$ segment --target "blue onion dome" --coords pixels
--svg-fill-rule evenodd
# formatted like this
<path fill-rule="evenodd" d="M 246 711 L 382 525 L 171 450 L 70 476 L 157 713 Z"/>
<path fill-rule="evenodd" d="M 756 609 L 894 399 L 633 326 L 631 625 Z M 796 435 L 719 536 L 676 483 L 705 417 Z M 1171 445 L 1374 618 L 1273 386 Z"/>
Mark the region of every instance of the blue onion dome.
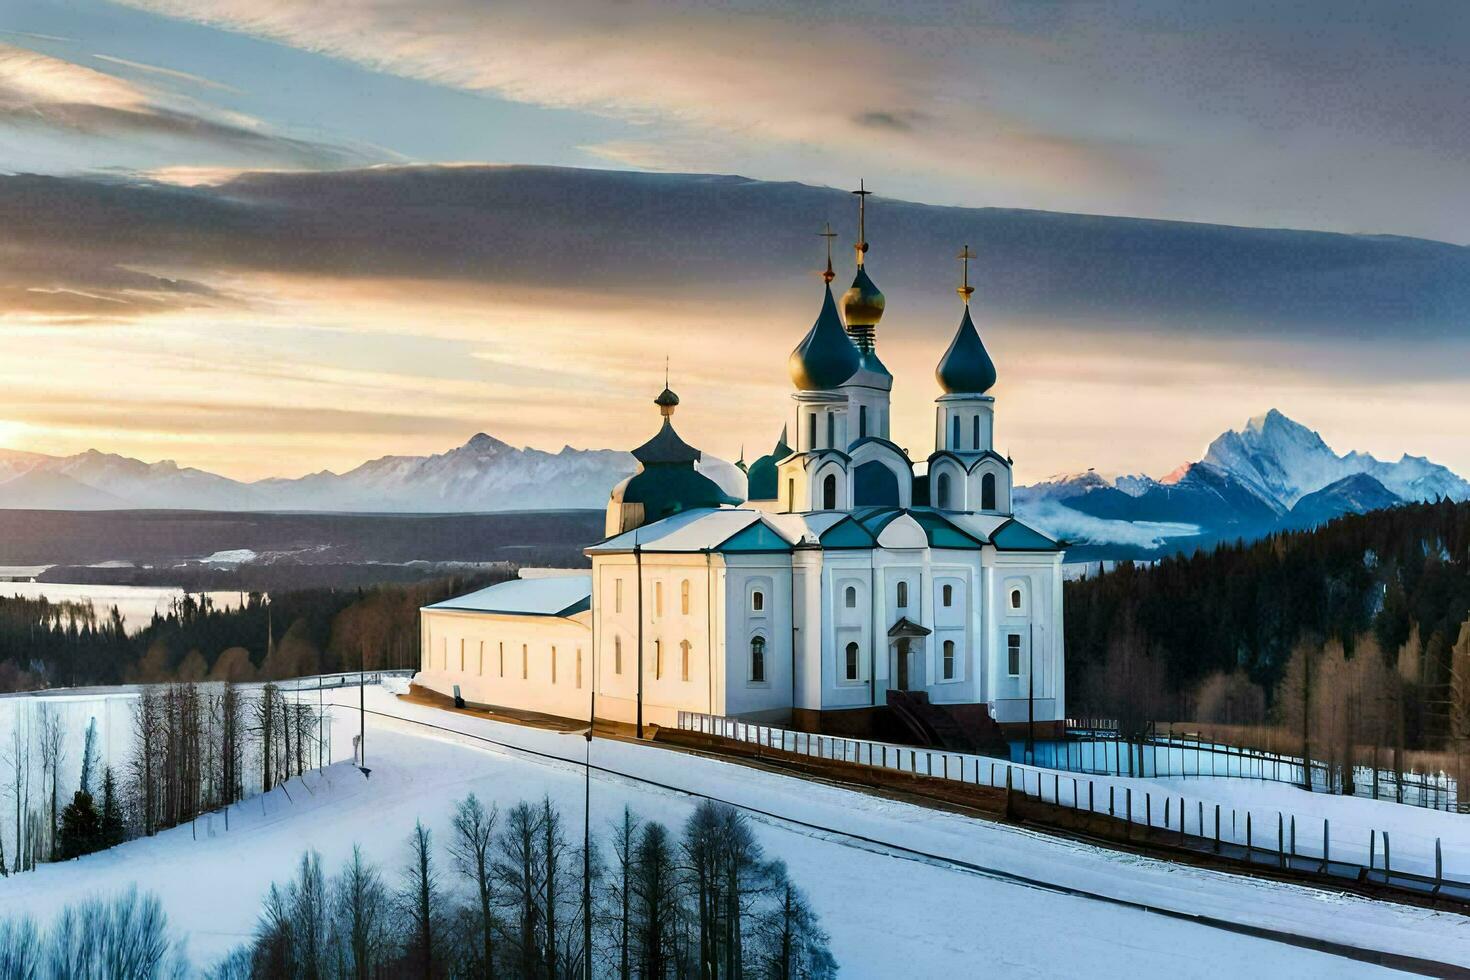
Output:
<path fill-rule="evenodd" d="M 956 335 L 940 360 L 935 372 L 936 380 L 945 393 L 981 394 L 989 390 L 997 381 L 997 372 L 994 363 L 985 348 L 974 325 L 967 304 Z"/>
<path fill-rule="evenodd" d="M 859 265 L 851 286 L 843 295 L 842 302 L 844 319 L 849 330 L 864 326 L 871 327 L 877 325 L 883 314 L 885 306 L 885 297 L 867 274 L 864 266 Z"/>
<path fill-rule="evenodd" d="M 747 497 L 751 500 L 772 500 L 778 497 L 778 464 L 793 453 L 787 443 L 787 430 L 783 427 L 782 433 L 771 453 L 764 455 L 750 464 L 747 476 Z"/>
<path fill-rule="evenodd" d="M 800 390 L 810 391 L 835 389 L 850 378 L 860 368 L 861 354 L 842 326 L 829 285 L 825 290 L 822 308 L 813 326 L 789 357 L 788 368 L 794 385 Z"/>

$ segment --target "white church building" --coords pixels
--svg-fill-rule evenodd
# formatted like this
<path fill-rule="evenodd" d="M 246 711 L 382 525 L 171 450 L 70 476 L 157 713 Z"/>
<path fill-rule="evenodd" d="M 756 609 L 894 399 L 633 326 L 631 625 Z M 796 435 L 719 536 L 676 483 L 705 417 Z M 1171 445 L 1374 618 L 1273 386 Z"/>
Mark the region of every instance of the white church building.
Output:
<path fill-rule="evenodd" d="M 938 361 L 933 450 L 919 464 L 889 438 L 892 376 L 877 355 L 877 333 L 885 300 L 865 269 L 867 244 L 859 234 L 856 278 L 838 302 L 832 294 L 830 257 L 817 320 L 788 358 L 793 390 L 790 421 L 773 451 L 738 471 L 718 467 L 681 439 L 671 423 L 679 399 L 666 387 L 655 401 L 664 417 L 657 435 L 633 451 L 641 469 L 610 492 L 605 540 L 588 548 L 591 575 L 508 582 L 422 610 L 422 665 L 415 683 L 469 703 L 585 719 L 594 685 L 598 718 L 670 726 L 681 709 L 791 725 L 811 731 L 880 735 L 977 745 L 1001 730 L 1051 732 L 1063 723 L 1065 702 L 1062 615 L 1062 543 L 1019 522 L 1011 512 L 1011 460 L 994 449 L 996 371 L 970 316 L 968 274 L 959 291 L 965 304 L 955 336 Z"/>

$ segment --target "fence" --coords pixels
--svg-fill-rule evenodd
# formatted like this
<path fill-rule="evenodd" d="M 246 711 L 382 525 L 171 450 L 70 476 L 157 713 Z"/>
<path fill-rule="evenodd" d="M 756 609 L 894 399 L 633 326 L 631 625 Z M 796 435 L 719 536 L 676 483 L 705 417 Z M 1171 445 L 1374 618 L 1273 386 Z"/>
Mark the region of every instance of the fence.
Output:
<path fill-rule="evenodd" d="M 1114 819 L 1122 823 L 1125 839 L 1156 839 L 1162 831 L 1171 845 L 1208 853 L 1252 866 L 1280 868 L 1330 880 L 1370 883 L 1417 894 L 1470 902 L 1470 880 L 1446 876 L 1442 840 L 1412 839 L 1419 848 L 1395 851 L 1390 833 L 1375 829 L 1349 837 L 1333 832 L 1329 818 L 1309 820 L 1274 809 L 1267 814 L 1173 794 L 1161 794 L 1031 765 L 955 752 L 784 729 L 706 713 L 680 711 L 677 729 L 828 761 L 872 767 L 970 785 L 1002 789 L 1058 810 Z M 1038 822 L 1073 825 L 1041 810 L 1034 815 Z"/>
<path fill-rule="evenodd" d="M 1109 719 L 1067 719 L 1067 740 L 1036 742 L 1028 759 L 1016 759 L 1045 767 L 1095 775 L 1136 776 L 1146 778 L 1212 778 L 1226 776 L 1305 785 L 1304 766 L 1301 757 L 1227 744 L 1186 733 L 1150 733 L 1141 740 L 1121 738 L 1116 722 Z M 1352 795 L 1450 811 L 1460 805 L 1456 780 L 1446 773 L 1402 773 L 1365 766 L 1353 766 Z M 1341 792 L 1342 785 L 1340 768 L 1313 759 L 1308 767 L 1314 792 Z"/>

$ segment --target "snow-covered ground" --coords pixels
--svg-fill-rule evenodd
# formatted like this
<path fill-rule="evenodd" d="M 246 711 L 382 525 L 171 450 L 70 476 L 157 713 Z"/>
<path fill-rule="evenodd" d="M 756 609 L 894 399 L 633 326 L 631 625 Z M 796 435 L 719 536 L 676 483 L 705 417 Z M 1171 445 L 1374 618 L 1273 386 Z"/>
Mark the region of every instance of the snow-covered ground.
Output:
<path fill-rule="evenodd" d="M 843 835 L 848 834 L 1081 890 L 1251 925 L 1470 966 L 1470 919 L 1199 870 L 1044 837 L 1024 830 L 670 750 L 598 740 L 592 762 L 613 771 L 593 774 L 593 822 L 604 829 L 626 802 L 642 816 L 678 825 L 695 805 L 680 789 L 704 793 L 771 814 L 752 818 L 767 852 L 784 859 L 819 911 L 846 977 L 1002 975 L 1213 976 L 1227 971 L 1299 977 L 1364 975 L 1384 971 L 1364 963 L 1077 896 L 1029 887 Z M 368 690 L 368 714 L 367 748 L 370 780 L 346 764 L 308 775 L 288 787 L 231 808 L 228 832 L 220 815 L 103 853 L 0 881 L 0 915 L 27 912 L 45 919 L 67 903 L 136 883 L 157 893 L 196 961 L 205 964 L 249 936 L 266 886 L 287 876 L 303 848 L 315 848 L 334 869 L 357 841 L 380 863 L 397 867 L 406 857 L 406 836 L 420 817 L 443 843 L 453 802 L 470 792 L 504 807 L 546 793 L 560 804 L 575 832 L 581 801 L 581 739 L 408 704 L 377 688 Z M 338 704 L 333 742 L 342 756 L 357 725 L 357 691 L 328 692 Z M 476 735 L 566 759 L 538 758 L 475 741 Z M 632 781 L 627 775 L 658 781 L 668 789 Z M 831 829 L 795 826 L 779 816 Z"/>

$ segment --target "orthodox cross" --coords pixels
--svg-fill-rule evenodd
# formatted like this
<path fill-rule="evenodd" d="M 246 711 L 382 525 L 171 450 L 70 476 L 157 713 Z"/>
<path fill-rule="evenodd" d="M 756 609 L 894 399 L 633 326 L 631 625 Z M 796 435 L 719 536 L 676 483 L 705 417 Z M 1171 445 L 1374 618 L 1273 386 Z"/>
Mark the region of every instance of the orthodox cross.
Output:
<path fill-rule="evenodd" d="M 863 265 L 865 253 L 868 249 L 865 232 L 865 198 L 873 193 L 866 190 L 864 181 L 860 179 L 860 188 L 851 192 L 859 197 L 859 220 L 860 224 L 859 235 L 859 240 L 855 245 L 857 256 L 857 262 L 859 266 Z"/>
<path fill-rule="evenodd" d="M 957 257 L 963 264 L 963 276 L 962 285 L 956 290 L 967 305 L 975 289 L 968 283 L 968 268 L 969 260 L 976 257 L 968 245 L 965 245 Z"/>
<path fill-rule="evenodd" d="M 832 239 L 836 237 L 836 233 L 831 230 L 830 223 L 826 223 L 823 232 L 818 233 L 819 237 L 824 237 L 826 240 L 827 260 L 826 267 L 822 275 L 824 282 L 830 284 L 835 277 L 832 265 Z"/>

